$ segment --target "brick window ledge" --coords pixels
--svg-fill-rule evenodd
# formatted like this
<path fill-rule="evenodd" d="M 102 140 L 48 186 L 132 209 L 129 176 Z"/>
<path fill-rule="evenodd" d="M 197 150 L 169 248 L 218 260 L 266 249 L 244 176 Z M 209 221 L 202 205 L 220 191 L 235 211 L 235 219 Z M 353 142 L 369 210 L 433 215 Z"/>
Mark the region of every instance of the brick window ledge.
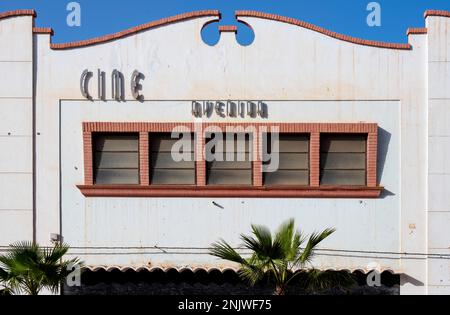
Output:
<path fill-rule="evenodd" d="M 154 186 L 128 185 L 79 185 L 77 186 L 85 197 L 181 197 L 198 198 L 213 197 L 218 198 L 222 197 L 227 198 L 362 198 L 366 199 L 371 198 L 379 198 L 384 188 L 380 187 L 352 186 L 337 186 L 307 187 L 303 186 L 299 187 L 255 187 L 233 186 Z"/>

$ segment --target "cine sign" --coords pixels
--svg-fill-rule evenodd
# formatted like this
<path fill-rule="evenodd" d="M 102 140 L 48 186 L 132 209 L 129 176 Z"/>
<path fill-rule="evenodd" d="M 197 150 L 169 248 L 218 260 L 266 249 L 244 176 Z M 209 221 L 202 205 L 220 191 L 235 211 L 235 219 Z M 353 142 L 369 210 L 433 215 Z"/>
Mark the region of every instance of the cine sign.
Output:
<path fill-rule="evenodd" d="M 119 70 L 113 70 L 111 74 L 111 87 L 112 99 L 119 101 L 125 101 L 125 81 L 124 76 Z M 137 70 L 132 73 L 131 80 L 131 94 L 133 98 L 139 101 L 144 101 L 144 96 L 140 92 L 142 89 L 141 81 L 145 79 L 145 76 Z M 89 100 L 95 100 L 90 90 L 90 81 L 94 74 L 87 69 L 83 71 L 80 80 L 80 89 L 83 97 Z M 106 73 L 98 68 L 97 75 L 98 85 L 98 99 L 105 101 L 107 97 L 106 94 Z"/>
<path fill-rule="evenodd" d="M 262 101 L 193 101 L 191 111 L 193 116 L 197 118 L 206 117 L 208 118 L 215 114 L 220 117 L 224 118 L 228 117 L 243 118 L 247 117 L 254 118 L 260 117 L 261 118 L 268 118 L 268 108 L 267 104 Z"/>

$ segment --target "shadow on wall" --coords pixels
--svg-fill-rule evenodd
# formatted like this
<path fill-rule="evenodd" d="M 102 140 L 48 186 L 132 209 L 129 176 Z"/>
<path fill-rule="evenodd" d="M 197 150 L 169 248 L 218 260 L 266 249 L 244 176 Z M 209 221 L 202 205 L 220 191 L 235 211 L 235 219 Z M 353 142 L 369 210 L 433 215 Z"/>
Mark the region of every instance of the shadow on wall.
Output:
<path fill-rule="evenodd" d="M 388 151 L 392 136 L 389 132 L 384 129 L 379 127 L 378 130 L 378 147 L 377 170 L 377 175 L 378 185 L 383 185 L 382 181 L 381 181 L 383 174 L 387 156 Z M 386 189 L 384 189 L 380 197 L 384 198 L 396 195 L 394 193 Z"/>
<path fill-rule="evenodd" d="M 421 287 L 425 285 L 424 283 L 406 274 L 402 274 L 400 278 L 401 282 L 400 280 L 401 285 L 405 285 L 405 284 L 409 283 L 415 286 L 421 286 Z"/>

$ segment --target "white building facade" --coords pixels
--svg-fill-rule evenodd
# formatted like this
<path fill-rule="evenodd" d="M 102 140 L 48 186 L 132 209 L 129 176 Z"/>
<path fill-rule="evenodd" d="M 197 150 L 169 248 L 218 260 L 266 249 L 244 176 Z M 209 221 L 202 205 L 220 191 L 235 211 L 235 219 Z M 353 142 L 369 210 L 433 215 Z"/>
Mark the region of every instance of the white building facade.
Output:
<path fill-rule="evenodd" d="M 43 245 L 50 245 L 55 235 L 72 246 L 71 254 L 79 256 L 91 269 L 128 268 L 224 269 L 237 267 L 208 255 L 209 245 L 222 238 L 239 247 L 239 234 L 249 232 L 250 224 L 262 224 L 274 229 L 289 218 L 294 218 L 301 229 L 307 233 L 333 226 L 337 231 L 323 243 L 314 263 L 320 269 L 373 270 L 390 271 L 401 275 L 401 294 L 450 294 L 450 195 L 446 192 L 450 186 L 450 128 L 446 122 L 450 117 L 450 11 L 426 11 L 426 28 L 408 30 L 408 44 L 381 43 L 348 37 L 293 19 L 252 11 L 236 11 L 237 21 L 251 27 L 256 37 L 248 47 L 237 43 L 235 26 L 220 26 L 220 41 L 214 47 L 204 43 L 200 33 L 207 24 L 221 20 L 218 11 L 198 11 L 167 18 L 111 35 L 76 43 L 52 44 L 52 30 L 34 26 L 35 11 L 29 10 L 0 13 L 0 224 L 0 245 L 4 250 L 10 243 L 32 239 Z M 253 149 L 257 158 L 239 163 L 209 163 L 204 156 L 209 128 L 249 133 L 248 147 Z M 195 145 L 187 152 L 196 158 L 190 163 L 170 161 L 167 135 L 175 130 L 195 134 Z M 261 153 L 266 133 L 280 132 L 280 170 L 275 173 L 265 173 Z"/>

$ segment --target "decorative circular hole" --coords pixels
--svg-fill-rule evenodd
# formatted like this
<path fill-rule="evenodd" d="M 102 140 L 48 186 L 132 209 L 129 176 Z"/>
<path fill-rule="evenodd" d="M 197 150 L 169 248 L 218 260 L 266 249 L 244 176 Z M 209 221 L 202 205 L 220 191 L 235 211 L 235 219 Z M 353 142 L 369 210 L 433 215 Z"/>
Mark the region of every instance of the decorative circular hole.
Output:
<path fill-rule="evenodd" d="M 201 31 L 201 36 L 204 43 L 210 46 L 214 46 L 219 42 L 220 38 L 220 34 L 218 30 L 219 21 L 218 20 L 214 20 L 209 22 L 204 25 Z"/>
<path fill-rule="evenodd" d="M 248 46 L 252 44 L 254 42 L 255 38 L 255 33 L 253 29 L 250 25 L 245 22 L 241 21 L 238 21 L 238 25 L 237 40 L 238 43 L 243 46 Z"/>

